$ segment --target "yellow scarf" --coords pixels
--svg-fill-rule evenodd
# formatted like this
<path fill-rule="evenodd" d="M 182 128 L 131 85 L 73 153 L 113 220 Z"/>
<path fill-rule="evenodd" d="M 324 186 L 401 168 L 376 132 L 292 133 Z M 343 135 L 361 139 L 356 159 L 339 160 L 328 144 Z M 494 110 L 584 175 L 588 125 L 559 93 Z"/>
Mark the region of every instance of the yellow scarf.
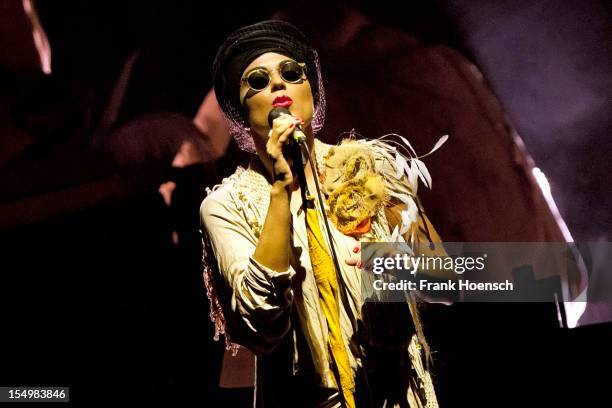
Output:
<path fill-rule="evenodd" d="M 326 318 L 328 329 L 328 350 L 330 361 L 333 365 L 334 379 L 343 400 L 345 408 L 355 408 L 354 394 L 355 388 L 355 380 L 349 362 L 346 346 L 343 341 L 340 324 L 339 291 L 339 286 L 333 261 L 326 248 L 326 243 L 320 230 L 318 216 L 313 197 L 307 197 L 306 224 L 310 258 L 322 308 Z"/>

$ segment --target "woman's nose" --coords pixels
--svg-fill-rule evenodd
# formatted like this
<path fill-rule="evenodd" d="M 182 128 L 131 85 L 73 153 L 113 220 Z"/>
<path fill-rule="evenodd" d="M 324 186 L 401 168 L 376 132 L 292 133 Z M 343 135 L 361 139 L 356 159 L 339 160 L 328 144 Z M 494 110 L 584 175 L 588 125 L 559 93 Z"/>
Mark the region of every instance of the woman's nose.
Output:
<path fill-rule="evenodd" d="M 285 83 L 280 74 L 276 71 L 275 71 L 270 74 L 271 76 L 271 80 L 270 78 L 271 84 L 271 91 L 274 92 L 275 90 L 284 89 L 286 88 Z"/>

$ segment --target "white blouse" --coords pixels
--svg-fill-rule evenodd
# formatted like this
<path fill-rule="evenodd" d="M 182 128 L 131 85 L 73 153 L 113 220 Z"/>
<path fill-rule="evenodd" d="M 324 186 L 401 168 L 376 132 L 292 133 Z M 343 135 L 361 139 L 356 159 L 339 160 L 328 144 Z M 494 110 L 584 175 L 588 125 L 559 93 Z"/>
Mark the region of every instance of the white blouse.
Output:
<path fill-rule="evenodd" d="M 227 324 L 227 330 L 232 340 L 250 349 L 257 355 L 270 353 L 291 328 L 291 311 L 293 306 L 299 317 L 299 325 L 308 344 L 315 369 L 319 373 L 323 387 L 336 388 L 327 359 L 327 323 L 321 307 L 308 253 L 308 243 L 300 190 L 292 192 L 290 203 L 292 219 L 292 249 L 289 270 L 278 272 L 260 264 L 252 258 L 264 222 L 269 204 L 271 186 L 261 172 L 260 167 L 252 163 L 248 168 L 238 167 L 235 173 L 216 186 L 203 201 L 200 210 L 202 227 L 211 245 L 224 286 L 218 289 L 219 296 L 225 296 L 227 307 L 223 310 Z M 353 250 L 358 243 L 353 237 L 342 234 L 330 220 L 329 224 L 340 268 L 341 285 L 346 289 L 344 300 L 340 297 L 340 324 L 351 366 L 356 373 L 361 363 L 354 354 L 348 346 L 360 319 L 363 302 L 361 290 L 361 272 L 354 266 L 348 266 L 344 260 L 357 257 Z M 376 171 L 383 175 L 390 195 L 416 198 L 416 181 L 410 177 L 398 177 L 397 161 L 379 148 L 380 142 L 374 145 L 364 141 L 362 146 L 373 151 L 376 162 Z M 438 406 L 429 374 L 424 370 L 416 334 L 408 346 L 415 370 L 423 376 L 428 397 L 426 406 Z M 382 208 L 373 218 L 371 231 L 361 237 L 360 241 L 391 241 L 392 235 Z M 320 170 L 323 165 L 321 161 L 332 146 L 315 139 L 315 154 Z M 412 389 L 408 395 L 414 402 L 416 395 Z M 323 213 L 315 199 L 320 219 Z M 404 240 L 396 233 L 394 239 Z M 294 363 L 299 359 L 295 350 Z"/>

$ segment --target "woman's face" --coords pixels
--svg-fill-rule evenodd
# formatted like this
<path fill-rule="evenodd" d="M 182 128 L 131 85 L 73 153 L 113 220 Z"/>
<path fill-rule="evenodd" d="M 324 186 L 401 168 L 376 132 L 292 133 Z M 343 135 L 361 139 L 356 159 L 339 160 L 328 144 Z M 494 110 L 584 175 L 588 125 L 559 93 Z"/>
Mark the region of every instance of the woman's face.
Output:
<path fill-rule="evenodd" d="M 268 73 L 270 80 L 264 89 L 258 91 L 251 89 L 247 81 L 241 81 L 240 92 L 240 99 L 247 111 L 249 124 L 256 138 L 255 142 L 265 142 L 269 131 L 268 118 L 269 113 L 274 107 L 281 106 L 286 107 L 293 114 L 304 120 L 304 130 L 311 125 L 314 109 L 314 103 L 310 84 L 305 73 L 295 82 L 287 82 L 280 74 L 281 69 L 287 61 L 296 62 L 290 57 L 272 52 L 263 54 L 251 62 L 242 74 L 242 78 L 246 78 L 250 73 L 261 68 Z"/>

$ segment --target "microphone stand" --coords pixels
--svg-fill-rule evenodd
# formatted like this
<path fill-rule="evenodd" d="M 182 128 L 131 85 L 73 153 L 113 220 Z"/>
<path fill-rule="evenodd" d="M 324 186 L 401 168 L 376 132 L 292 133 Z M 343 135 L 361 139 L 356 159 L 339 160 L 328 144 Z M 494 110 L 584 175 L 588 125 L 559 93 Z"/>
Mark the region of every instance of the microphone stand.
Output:
<path fill-rule="evenodd" d="M 305 165 L 304 161 L 308 159 L 315 184 L 316 193 L 319 207 L 322 212 L 330 252 L 335 268 L 338 284 L 343 290 L 340 291 L 345 305 L 348 305 L 345 292 L 345 288 L 341 278 L 339 262 L 333 242 L 332 235 L 328 220 L 324 212 L 324 204 L 316 170 L 313 160 L 306 142 L 304 139 L 298 138 L 295 142 L 290 144 L 291 153 L 293 157 L 294 171 L 296 171 L 300 185 L 301 195 L 304 208 L 307 204 L 307 198 L 310 194 L 306 180 L 304 169 Z M 354 327 L 355 331 L 358 328 Z M 305 153 L 305 158 L 303 153 Z"/>
<path fill-rule="evenodd" d="M 300 187 L 303 206 L 306 202 L 306 198 L 309 194 L 308 187 L 305 176 L 304 168 L 305 162 L 304 164 L 305 159 L 301 148 L 307 144 L 301 139 L 295 138 L 297 139 L 291 139 L 291 143 L 288 143 L 293 162 L 293 172 L 297 175 Z"/>
<path fill-rule="evenodd" d="M 306 181 L 304 169 L 305 165 L 304 160 L 308 160 L 313 176 L 319 207 L 322 212 L 329 247 L 335 269 L 340 294 L 342 301 L 346 308 L 347 314 L 351 314 L 347 297 L 347 289 L 343 282 L 341 275 L 341 271 L 332 237 L 331 229 L 326 214 L 322 195 L 318 179 L 318 174 L 311 154 L 305 139 L 296 137 L 290 145 L 290 149 L 293 160 L 294 170 L 297 174 L 300 185 L 301 195 L 304 209 L 308 202 L 306 197 L 310 195 Z M 367 400 L 372 408 L 374 406 L 372 393 L 368 378 L 365 359 L 361 367 L 361 373 L 367 395 Z M 351 322 L 354 334 L 358 332 L 356 316 L 352 314 Z M 342 399 L 342 406 L 345 407 L 345 403 Z"/>
<path fill-rule="evenodd" d="M 304 150 L 310 166 L 314 181 L 317 195 L 317 198 L 324 223 L 330 249 L 330 253 L 335 267 L 338 284 L 342 289 L 340 292 L 343 296 L 343 301 L 345 305 L 348 305 L 345 292 L 346 289 L 343 284 L 340 271 L 340 266 L 333 241 L 332 234 L 328 219 L 325 213 L 324 203 L 320 187 L 318 180 L 318 176 L 315 164 L 306 143 L 301 143 Z M 303 169 L 304 165 L 300 166 L 302 174 L 304 173 Z M 304 190 L 307 192 L 307 185 Z M 358 327 L 354 327 L 355 331 Z"/>

